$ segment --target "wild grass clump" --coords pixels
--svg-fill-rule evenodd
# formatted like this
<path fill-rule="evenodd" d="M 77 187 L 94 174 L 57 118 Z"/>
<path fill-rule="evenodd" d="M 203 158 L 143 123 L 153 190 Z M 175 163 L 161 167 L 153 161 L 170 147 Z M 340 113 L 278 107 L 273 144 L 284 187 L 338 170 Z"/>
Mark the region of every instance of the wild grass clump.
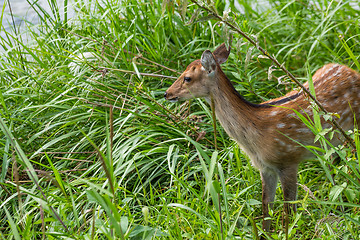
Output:
<path fill-rule="evenodd" d="M 0 64 L 0 112 L 2 165 L 0 183 L 0 239 L 256 239 L 260 228 L 261 184 L 259 175 L 233 141 L 218 127 L 216 151 L 210 110 L 202 99 L 173 105 L 163 99 L 164 91 L 192 60 L 199 58 L 203 50 L 214 48 L 233 34 L 233 53 L 223 68 L 244 97 L 251 101 L 258 102 L 280 96 L 295 86 L 274 67 L 268 75 L 272 63 L 240 36 L 226 29 L 191 2 L 181 1 L 94 1 L 88 0 L 64 1 L 65 10 L 60 10 L 58 1 L 48 0 L 52 12 L 48 13 L 35 2 L 32 6 L 39 15 L 40 23 L 35 26 L 28 22 L 22 27 L 21 37 L 12 31 L 6 31 L 0 42 L 3 49 Z M 312 2 L 264 1 L 214 2 L 210 4 L 221 15 L 225 12 L 239 27 L 288 68 L 295 76 L 304 81 L 318 68 L 329 62 L 343 63 L 359 71 L 360 37 L 359 11 L 355 1 L 338 2 L 322 0 Z M 359 152 L 345 147 L 324 145 L 324 149 L 315 149 L 320 159 L 303 163 L 299 172 L 298 212 L 291 219 L 289 237 L 303 239 L 358 239 L 360 226 Z M 273 216 L 273 239 L 283 239 L 281 189 L 278 190 Z M 358 130 L 353 130 L 352 135 L 358 151 L 360 147 Z M 327 133 L 320 129 L 318 139 L 326 144 Z M 335 162 L 328 157 L 334 151 L 340 156 Z M 69 16 L 67 9 L 75 8 L 75 16 Z"/>

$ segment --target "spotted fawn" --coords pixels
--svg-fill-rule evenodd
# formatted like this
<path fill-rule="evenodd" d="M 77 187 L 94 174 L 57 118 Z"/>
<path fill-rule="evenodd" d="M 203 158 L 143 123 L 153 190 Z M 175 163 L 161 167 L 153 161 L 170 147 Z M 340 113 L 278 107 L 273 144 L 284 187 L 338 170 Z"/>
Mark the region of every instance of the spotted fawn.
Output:
<path fill-rule="evenodd" d="M 297 188 L 297 174 L 298 166 L 301 161 L 312 157 L 312 153 L 300 145 L 314 145 L 314 133 L 294 114 L 294 110 L 312 118 L 313 111 L 307 98 L 300 91 L 292 91 L 281 97 L 258 104 L 248 102 L 239 94 L 222 70 L 219 65 L 227 61 L 230 52 L 223 43 L 213 52 L 207 50 L 203 52 L 200 60 L 193 61 L 165 93 L 164 97 L 172 102 L 204 97 L 209 104 L 213 103 L 217 118 L 229 136 L 236 140 L 240 147 L 249 157 L 253 165 L 260 170 L 262 182 L 263 229 L 268 232 L 270 228 L 269 210 L 274 200 L 278 177 L 281 183 L 285 202 L 296 200 Z M 340 115 L 339 124 L 345 130 L 354 129 L 354 117 L 360 119 L 360 74 L 345 66 L 337 64 L 328 64 L 317 70 L 312 78 L 317 98 L 328 112 L 338 113 Z M 332 144 L 341 144 L 339 138 L 335 137 L 331 139 Z M 303 85 L 308 88 L 308 82 Z M 322 120 L 324 125 L 329 124 Z M 296 210 L 295 204 L 291 206 Z"/>

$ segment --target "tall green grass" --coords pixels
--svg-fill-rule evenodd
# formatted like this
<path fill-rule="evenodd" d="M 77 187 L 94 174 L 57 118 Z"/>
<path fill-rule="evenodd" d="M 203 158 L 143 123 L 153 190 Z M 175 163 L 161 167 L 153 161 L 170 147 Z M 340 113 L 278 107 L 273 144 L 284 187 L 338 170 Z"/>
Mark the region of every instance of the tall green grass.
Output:
<path fill-rule="evenodd" d="M 0 62 L 0 117 L 1 129 L 0 138 L 2 162 L 0 185 L 0 239 L 255 239 L 260 232 L 261 184 L 259 174 L 235 143 L 218 127 L 216 151 L 210 109 L 201 99 L 178 104 L 166 102 L 162 97 L 165 90 L 192 60 L 199 58 L 204 49 L 213 49 L 223 41 L 224 32 L 221 26 L 190 2 L 184 8 L 183 1 L 90 1 L 78 0 L 74 2 L 76 15 L 72 17 L 60 9 L 58 1 L 48 0 L 52 12 L 48 13 L 35 2 L 33 6 L 40 18 L 40 24 L 35 26 L 28 22 L 22 30 L 22 38 L 8 30 L 0 41 L 3 50 Z M 315 2 L 303 1 L 269 1 L 264 5 L 261 1 L 213 2 L 213 7 L 221 14 L 231 6 L 230 16 L 245 33 L 256 36 L 257 41 L 304 82 L 308 78 L 307 74 L 329 62 L 338 62 L 359 70 L 360 45 L 359 10 L 353 7 L 357 1 L 338 2 L 321 0 Z M 360 224 L 359 157 L 344 147 L 330 146 L 327 152 L 317 149 L 318 160 L 303 163 L 299 172 L 298 212 L 291 219 L 289 237 L 304 239 L 358 239 Z M 249 100 L 256 102 L 280 96 L 295 86 L 280 84 L 275 80 L 284 74 L 274 70 L 272 79 L 268 80 L 269 61 L 260 57 L 260 53 L 234 32 L 233 51 L 224 69 L 241 93 Z M 285 235 L 282 228 L 282 193 L 279 187 L 273 215 L 273 239 L 282 239 Z M 330 161 L 328 157 L 335 150 L 341 156 L 337 162 Z M 354 130 L 353 135 L 358 151 L 360 147 L 358 132 Z M 64 0 L 64 5 L 69 8 L 72 2 Z"/>

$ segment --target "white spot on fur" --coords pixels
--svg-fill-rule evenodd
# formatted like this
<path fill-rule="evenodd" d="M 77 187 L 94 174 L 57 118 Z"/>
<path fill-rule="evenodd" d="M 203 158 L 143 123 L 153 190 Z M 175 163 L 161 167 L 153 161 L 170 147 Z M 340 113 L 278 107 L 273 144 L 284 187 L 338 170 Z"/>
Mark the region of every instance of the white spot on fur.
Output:
<path fill-rule="evenodd" d="M 328 73 L 329 72 L 337 66 L 335 63 L 334 65 L 333 65 L 328 69 L 327 69 L 326 73 Z"/>
<path fill-rule="evenodd" d="M 340 99 L 338 97 L 334 102 L 335 105 L 339 105 L 340 103 Z"/>
<path fill-rule="evenodd" d="M 292 152 L 296 150 L 297 146 L 291 146 L 289 143 L 287 146 L 287 152 Z"/>
<path fill-rule="evenodd" d="M 288 117 L 292 118 L 296 116 L 296 114 L 294 113 L 290 113 L 292 114 L 288 114 Z"/>
<path fill-rule="evenodd" d="M 301 133 L 307 133 L 311 132 L 311 130 L 307 128 L 299 128 L 301 129 L 296 129 L 296 132 Z"/>
<path fill-rule="evenodd" d="M 284 142 L 277 138 L 274 138 L 275 141 L 282 146 L 285 146 L 286 144 Z"/>
<path fill-rule="evenodd" d="M 340 115 L 346 117 L 350 114 L 351 110 L 351 109 L 348 108 Z"/>
<path fill-rule="evenodd" d="M 337 70 L 334 74 L 333 76 L 340 76 L 342 72 L 342 67 L 344 66 L 339 66 Z"/>
<path fill-rule="evenodd" d="M 278 125 L 277 123 L 277 128 L 283 128 L 287 125 L 284 123 L 279 123 Z"/>
<path fill-rule="evenodd" d="M 278 114 L 280 112 L 278 111 L 273 111 L 268 115 L 273 116 L 274 116 Z"/>
<path fill-rule="evenodd" d="M 326 69 L 326 72 L 325 70 L 324 74 L 328 74 L 330 72 L 336 67 L 339 65 L 335 64 L 330 67 L 331 68 Z"/>
<path fill-rule="evenodd" d="M 339 85 L 342 87 L 346 82 L 347 81 L 340 81 Z"/>

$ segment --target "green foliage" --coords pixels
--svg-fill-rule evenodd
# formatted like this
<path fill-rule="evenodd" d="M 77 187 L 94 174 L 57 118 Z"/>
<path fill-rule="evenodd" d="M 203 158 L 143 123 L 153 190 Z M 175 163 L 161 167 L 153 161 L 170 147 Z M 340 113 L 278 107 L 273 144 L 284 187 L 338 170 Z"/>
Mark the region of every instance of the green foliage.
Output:
<path fill-rule="evenodd" d="M 40 19 L 40 24 L 35 26 L 28 22 L 18 36 L 11 30 L 1 29 L 0 44 L 2 48 L 0 63 L 0 116 L 1 126 L 0 139 L 2 162 L 0 181 L 0 239 L 255 239 L 256 232 L 260 233 L 261 183 L 259 175 L 233 141 L 217 125 L 217 152 L 214 143 L 213 128 L 210 109 L 201 99 L 179 104 L 168 103 L 162 97 L 165 90 L 192 60 L 199 58 L 203 50 L 215 48 L 231 34 L 233 51 L 223 68 L 244 97 L 255 102 L 281 96 L 294 86 L 280 84 L 275 80 L 287 81 L 282 72 L 272 69 L 272 75 L 267 73 L 272 64 L 239 35 L 224 27 L 205 12 L 192 3 L 186 1 L 82 0 L 64 1 L 62 5 L 76 9 L 74 17 L 62 10 L 58 1 L 48 1 L 52 12 L 48 12 L 35 2 L 32 6 Z M 342 63 L 359 70 L 360 47 L 359 43 L 360 27 L 357 1 L 243 1 L 205 1 L 206 6 L 213 8 L 257 40 L 258 44 L 272 54 L 294 74 L 308 80 L 307 75 L 328 62 Z M 324 142 L 324 149 L 312 149 L 321 160 L 302 163 L 299 175 L 298 213 L 291 219 L 289 237 L 304 239 L 353 239 L 360 235 L 359 133 L 356 129 L 352 134 L 357 148 L 357 154 L 341 146 L 329 146 L 326 139 L 331 131 L 324 131 L 305 117 L 303 118 L 318 135 L 318 140 Z M 274 221 L 272 239 L 283 239 L 281 190 L 279 189 L 272 217 Z M 328 157 L 335 151 L 340 158 L 334 162 Z"/>

